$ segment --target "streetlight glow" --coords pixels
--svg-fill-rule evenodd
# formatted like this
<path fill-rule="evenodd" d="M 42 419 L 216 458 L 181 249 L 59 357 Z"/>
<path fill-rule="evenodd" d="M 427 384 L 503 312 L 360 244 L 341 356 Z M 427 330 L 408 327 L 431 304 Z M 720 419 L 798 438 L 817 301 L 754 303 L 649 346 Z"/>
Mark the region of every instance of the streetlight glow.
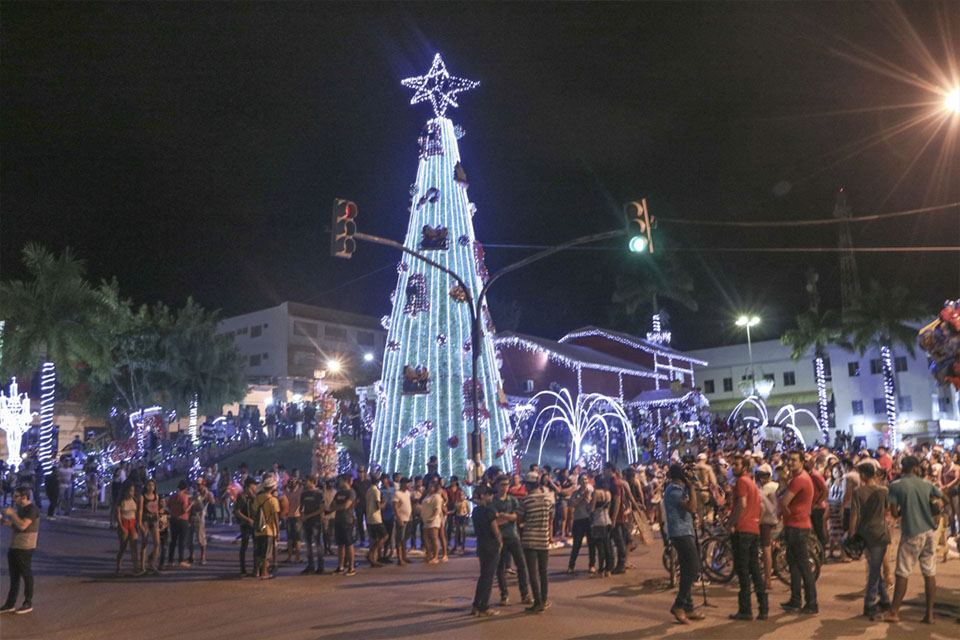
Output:
<path fill-rule="evenodd" d="M 957 88 L 947 94 L 944 100 L 944 104 L 946 109 L 955 113 L 960 113 L 960 88 Z"/>
<path fill-rule="evenodd" d="M 740 327 L 752 327 L 758 325 L 760 322 L 760 318 L 757 316 L 753 316 L 749 317 L 744 315 L 739 317 L 736 321 L 736 325 Z"/>
<path fill-rule="evenodd" d="M 334 359 L 327 360 L 327 369 L 332 373 L 336 373 L 340 371 L 341 367 L 340 362 Z"/>
<path fill-rule="evenodd" d="M 363 358 L 365 362 L 371 362 L 375 359 L 373 354 L 368 352 L 364 354 Z"/>

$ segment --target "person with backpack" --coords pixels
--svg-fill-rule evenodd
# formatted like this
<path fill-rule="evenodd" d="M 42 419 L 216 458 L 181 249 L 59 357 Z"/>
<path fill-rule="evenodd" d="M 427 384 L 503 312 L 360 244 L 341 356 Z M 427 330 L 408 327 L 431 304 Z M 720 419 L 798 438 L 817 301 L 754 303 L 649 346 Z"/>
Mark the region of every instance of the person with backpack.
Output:
<path fill-rule="evenodd" d="M 261 491 L 257 495 L 253 502 L 254 570 L 254 576 L 264 580 L 272 578 L 269 572 L 270 560 L 274 554 L 274 549 L 279 526 L 279 520 L 280 504 L 274 495 L 277 485 L 277 476 L 270 474 L 263 482 Z"/>
<path fill-rule="evenodd" d="M 246 565 L 246 555 L 249 544 L 254 532 L 253 503 L 257 494 L 257 484 L 255 479 L 251 477 L 245 477 L 243 491 L 237 498 L 234 505 L 234 516 L 240 527 L 240 573 L 241 577 L 247 576 Z"/>

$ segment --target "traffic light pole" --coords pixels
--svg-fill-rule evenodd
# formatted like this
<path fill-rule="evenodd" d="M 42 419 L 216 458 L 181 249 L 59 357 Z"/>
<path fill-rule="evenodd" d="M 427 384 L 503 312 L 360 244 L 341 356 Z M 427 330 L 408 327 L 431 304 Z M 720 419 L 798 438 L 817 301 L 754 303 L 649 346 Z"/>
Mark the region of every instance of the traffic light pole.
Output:
<path fill-rule="evenodd" d="M 398 241 L 356 231 L 354 238 L 396 248 L 446 273 L 454 278 L 465 293 L 470 313 L 471 329 L 473 429 L 469 452 L 471 461 L 480 450 L 479 405 L 477 371 L 481 345 L 481 331 L 480 320 L 483 302 L 491 285 L 502 276 L 571 247 L 623 236 L 628 232 L 622 229 L 579 237 L 546 249 L 502 268 L 488 278 L 475 300 L 471 293 L 471 290 L 457 273 L 420 253 L 406 247 Z"/>

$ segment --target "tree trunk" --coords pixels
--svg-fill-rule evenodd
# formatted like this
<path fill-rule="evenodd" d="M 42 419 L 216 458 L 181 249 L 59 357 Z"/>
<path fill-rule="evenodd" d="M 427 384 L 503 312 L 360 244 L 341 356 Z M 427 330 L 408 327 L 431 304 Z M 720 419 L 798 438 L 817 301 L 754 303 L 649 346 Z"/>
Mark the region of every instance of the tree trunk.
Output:
<path fill-rule="evenodd" d="M 815 368 L 818 397 L 821 443 L 825 445 L 829 443 L 830 426 L 828 408 L 824 360 L 823 356 L 818 356 L 815 360 Z"/>
<path fill-rule="evenodd" d="M 900 439 L 897 424 L 897 401 L 891 351 L 888 346 L 882 345 L 880 349 L 882 364 L 885 404 L 888 428 L 889 446 L 895 449 L 898 448 Z"/>
<path fill-rule="evenodd" d="M 54 362 L 44 361 L 41 367 L 41 395 L 38 458 L 44 477 L 52 471 L 56 460 L 57 448 L 53 422 L 56 378 L 56 368 Z"/>

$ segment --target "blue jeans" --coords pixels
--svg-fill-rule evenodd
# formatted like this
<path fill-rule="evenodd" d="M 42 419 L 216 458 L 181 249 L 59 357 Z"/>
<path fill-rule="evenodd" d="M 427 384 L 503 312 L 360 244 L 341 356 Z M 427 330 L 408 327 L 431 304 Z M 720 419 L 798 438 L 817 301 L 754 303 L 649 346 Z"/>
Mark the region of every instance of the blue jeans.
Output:
<path fill-rule="evenodd" d="M 864 604 L 865 610 L 876 606 L 878 594 L 879 596 L 879 603 L 889 606 L 890 600 L 885 583 L 882 579 L 881 573 L 884 556 L 888 545 L 884 544 L 875 546 L 867 546 L 864 551 L 864 555 L 867 561 L 868 569 L 868 574 Z"/>
<path fill-rule="evenodd" d="M 687 612 L 693 611 L 694 607 L 691 594 L 692 586 L 700 572 L 700 563 L 698 550 L 694 536 L 679 536 L 670 538 L 670 543 L 677 552 L 680 570 L 678 594 L 673 605 L 673 609 L 682 609 Z"/>

